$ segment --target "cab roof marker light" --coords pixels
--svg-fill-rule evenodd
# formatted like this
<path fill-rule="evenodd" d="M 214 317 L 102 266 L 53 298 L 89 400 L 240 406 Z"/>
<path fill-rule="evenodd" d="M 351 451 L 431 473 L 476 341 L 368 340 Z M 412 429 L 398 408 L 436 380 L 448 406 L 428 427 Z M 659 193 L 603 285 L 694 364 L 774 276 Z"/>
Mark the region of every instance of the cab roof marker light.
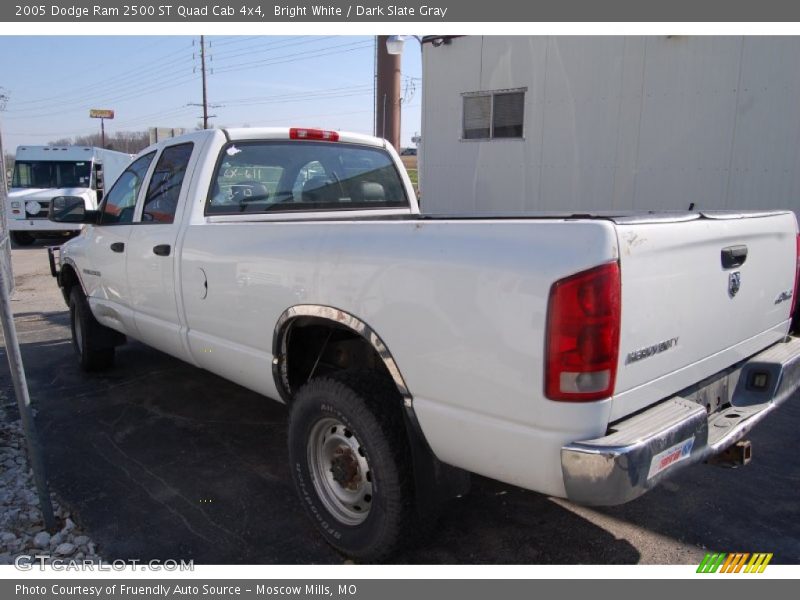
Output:
<path fill-rule="evenodd" d="M 319 140 L 335 142 L 339 140 L 339 135 L 336 131 L 308 128 L 290 128 L 289 133 L 290 139 L 301 140 L 305 139 L 310 140 Z"/>

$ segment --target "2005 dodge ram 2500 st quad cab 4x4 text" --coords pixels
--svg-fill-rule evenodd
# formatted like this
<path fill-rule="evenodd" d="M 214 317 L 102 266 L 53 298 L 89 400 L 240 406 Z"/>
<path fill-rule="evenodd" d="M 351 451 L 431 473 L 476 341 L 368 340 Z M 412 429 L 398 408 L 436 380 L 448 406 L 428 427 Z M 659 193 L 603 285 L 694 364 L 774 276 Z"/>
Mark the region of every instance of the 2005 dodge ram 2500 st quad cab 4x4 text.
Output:
<path fill-rule="evenodd" d="M 800 341 L 788 335 L 798 268 L 797 222 L 792 212 L 546 214 L 524 217 L 444 217 L 421 215 L 412 185 L 394 149 L 382 139 L 325 130 L 256 128 L 198 131 L 144 149 L 110 188 L 97 212 L 65 197 L 51 206 L 51 220 L 88 224 L 79 236 L 50 253 L 51 267 L 69 305 L 75 349 L 84 370 L 111 366 L 116 348 L 128 336 L 289 405 L 289 459 L 299 498 L 325 539 L 346 555 L 373 560 L 388 556 L 443 500 L 466 491 L 469 472 L 584 504 L 611 505 L 632 500 L 684 466 L 727 452 L 726 461 L 745 461 L 747 431 L 800 387 Z"/>

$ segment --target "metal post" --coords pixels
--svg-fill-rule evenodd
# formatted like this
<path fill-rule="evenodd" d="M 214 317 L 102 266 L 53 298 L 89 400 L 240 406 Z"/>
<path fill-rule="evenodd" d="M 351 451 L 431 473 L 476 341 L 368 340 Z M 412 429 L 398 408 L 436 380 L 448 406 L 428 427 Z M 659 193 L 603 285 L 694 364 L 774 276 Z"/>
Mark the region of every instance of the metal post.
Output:
<path fill-rule="evenodd" d="M 104 123 L 104 118 L 101 118 L 101 147 L 105 149 L 105 142 Z"/>
<path fill-rule="evenodd" d="M 200 35 L 201 74 L 202 78 L 202 92 L 203 114 L 203 129 L 208 129 L 208 114 L 207 91 L 206 75 L 205 54 L 204 35 Z"/>
<path fill-rule="evenodd" d="M 26 441 L 40 504 L 40 508 L 46 528 L 50 531 L 55 531 L 56 524 L 48 486 L 42 454 L 31 409 L 31 404 L 11 306 L 6 281 L 0 281 L 0 314 L 9 366 Z M 4 272 L 0 268 L 0 278 L 5 277 Z"/>
<path fill-rule="evenodd" d="M 378 104 L 376 108 L 377 116 L 378 136 L 387 139 L 395 148 L 399 149 L 400 141 L 400 124 L 399 117 L 401 82 L 401 63 L 399 55 L 392 55 L 388 53 L 386 45 L 389 36 L 378 36 L 377 53 L 377 96 Z"/>

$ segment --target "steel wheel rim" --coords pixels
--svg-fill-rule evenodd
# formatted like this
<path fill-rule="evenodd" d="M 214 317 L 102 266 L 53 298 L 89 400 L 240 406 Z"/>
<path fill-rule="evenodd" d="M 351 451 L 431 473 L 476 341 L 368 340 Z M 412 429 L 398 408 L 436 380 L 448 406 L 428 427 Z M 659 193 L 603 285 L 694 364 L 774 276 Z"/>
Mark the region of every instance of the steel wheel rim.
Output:
<path fill-rule="evenodd" d="M 307 450 L 307 458 L 314 486 L 318 497 L 330 514 L 343 524 L 352 526 L 361 524 L 367 519 L 371 507 L 373 492 L 372 476 L 363 447 L 353 431 L 336 418 L 323 418 L 314 424 L 308 439 Z"/>

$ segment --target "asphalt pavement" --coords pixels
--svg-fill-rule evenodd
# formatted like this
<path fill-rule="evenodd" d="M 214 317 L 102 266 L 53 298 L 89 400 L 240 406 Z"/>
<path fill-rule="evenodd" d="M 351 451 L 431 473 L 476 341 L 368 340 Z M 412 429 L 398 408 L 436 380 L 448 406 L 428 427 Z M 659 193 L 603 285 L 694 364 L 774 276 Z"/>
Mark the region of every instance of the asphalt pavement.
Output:
<path fill-rule="evenodd" d="M 52 488 L 95 541 L 104 559 L 193 559 L 197 564 L 278 563 L 341 563 L 344 559 L 320 540 L 296 499 L 287 463 L 286 409 L 280 404 L 134 341 L 118 349 L 116 366 L 106 373 L 86 375 L 79 370 L 69 339 L 69 317 L 61 295 L 49 273 L 43 244 L 12 251 L 17 291 L 12 299 L 25 367 Z M 725 469 L 704 465 L 691 466 L 657 489 L 626 505 L 592 510 L 474 475 L 471 494 L 449 503 L 436 529 L 424 533 L 423 542 L 395 559 L 397 563 L 588 564 L 698 564 L 707 551 L 774 552 L 774 563 L 800 564 L 800 396 L 773 413 L 752 433 L 753 463 L 741 469 Z M 0 347 L 0 389 L 7 405 L 15 403 L 4 350 Z"/>

